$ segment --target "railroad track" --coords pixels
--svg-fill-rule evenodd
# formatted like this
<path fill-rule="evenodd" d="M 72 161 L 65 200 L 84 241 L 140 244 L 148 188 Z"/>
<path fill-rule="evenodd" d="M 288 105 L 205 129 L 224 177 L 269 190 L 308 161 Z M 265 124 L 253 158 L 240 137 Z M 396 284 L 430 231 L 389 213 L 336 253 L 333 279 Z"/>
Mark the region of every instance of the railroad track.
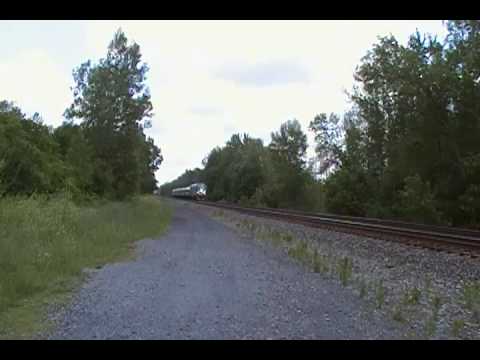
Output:
<path fill-rule="evenodd" d="M 368 218 L 364 218 L 307 212 L 294 210 L 244 207 L 232 204 L 201 201 L 197 204 L 232 210 L 251 215 L 271 218 L 304 225 L 311 227 L 321 228 L 333 231 L 355 234 L 373 238 L 398 242 L 415 247 L 431 249 L 437 251 L 444 251 L 474 258 L 480 258 L 480 231 L 458 228 L 435 226 L 397 221 Z"/>

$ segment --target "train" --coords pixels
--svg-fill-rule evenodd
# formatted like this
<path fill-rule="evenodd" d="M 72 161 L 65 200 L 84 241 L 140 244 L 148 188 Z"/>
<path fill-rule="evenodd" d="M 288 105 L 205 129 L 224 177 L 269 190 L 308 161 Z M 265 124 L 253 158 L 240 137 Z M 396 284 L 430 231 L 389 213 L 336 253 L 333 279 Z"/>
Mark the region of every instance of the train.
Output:
<path fill-rule="evenodd" d="M 184 198 L 196 200 L 202 200 L 206 199 L 207 193 L 207 186 L 203 183 L 194 183 L 187 187 L 181 188 L 177 188 L 172 190 L 172 196 L 178 198 Z"/>

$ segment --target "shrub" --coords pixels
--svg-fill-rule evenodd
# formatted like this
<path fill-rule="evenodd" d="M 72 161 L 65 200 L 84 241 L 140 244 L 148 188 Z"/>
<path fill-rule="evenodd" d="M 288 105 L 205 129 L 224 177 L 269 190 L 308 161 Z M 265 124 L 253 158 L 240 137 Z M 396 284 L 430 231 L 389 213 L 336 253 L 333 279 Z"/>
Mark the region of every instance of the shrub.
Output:
<path fill-rule="evenodd" d="M 399 203 L 397 210 L 400 216 L 404 219 L 410 221 L 436 224 L 441 222 L 441 213 L 437 210 L 434 196 L 430 188 L 430 183 L 422 181 L 419 175 L 405 177 L 404 183 L 405 183 L 403 190 L 399 194 Z"/>

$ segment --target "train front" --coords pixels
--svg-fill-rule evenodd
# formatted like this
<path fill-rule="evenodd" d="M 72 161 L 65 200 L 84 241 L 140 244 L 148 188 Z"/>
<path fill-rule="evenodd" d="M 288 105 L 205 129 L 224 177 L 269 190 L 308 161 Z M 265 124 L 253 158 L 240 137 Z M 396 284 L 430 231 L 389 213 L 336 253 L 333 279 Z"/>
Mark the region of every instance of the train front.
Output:
<path fill-rule="evenodd" d="M 192 187 L 194 198 L 196 200 L 205 200 L 207 195 L 207 186 L 203 183 L 196 183 L 198 184 L 193 184 Z"/>

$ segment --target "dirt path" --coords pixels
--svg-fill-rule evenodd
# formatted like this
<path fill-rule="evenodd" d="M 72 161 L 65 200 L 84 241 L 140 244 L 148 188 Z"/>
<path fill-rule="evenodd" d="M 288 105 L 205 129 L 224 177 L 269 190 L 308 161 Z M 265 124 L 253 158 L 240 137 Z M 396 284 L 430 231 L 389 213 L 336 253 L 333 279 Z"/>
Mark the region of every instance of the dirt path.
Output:
<path fill-rule="evenodd" d="M 157 240 L 146 240 L 139 243 L 139 255 L 135 261 L 108 265 L 94 274 L 80 290 L 71 305 L 58 316 L 58 328 L 50 338 L 61 339 L 359 339 L 400 338 L 399 334 L 390 322 L 363 310 L 359 299 L 340 286 L 304 269 L 272 248 L 257 244 L 252 239 L 242 238 L 223 225 L 178 202 L 169 232 Z"/>

